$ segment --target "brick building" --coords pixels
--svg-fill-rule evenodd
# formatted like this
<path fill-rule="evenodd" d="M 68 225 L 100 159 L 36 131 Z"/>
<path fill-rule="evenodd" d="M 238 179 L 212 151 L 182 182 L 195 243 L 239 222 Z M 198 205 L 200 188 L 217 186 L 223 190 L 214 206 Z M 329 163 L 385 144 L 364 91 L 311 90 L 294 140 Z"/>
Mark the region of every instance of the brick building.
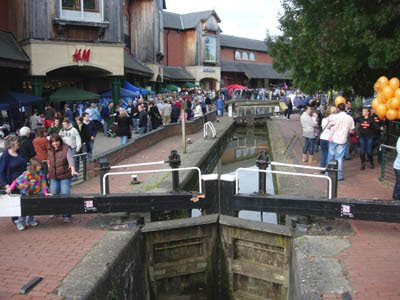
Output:
<path fill-rule="evenodd" d="M 290 78 L 285 74 L 281 74 L 275 71 L 272 66 L 273 59 L 268 53 L 265 41 L 237 37 L 222 34 L 219 25 L 221 21 L 215 11 L 207 11 L 184 14 L 177 14 L 164 11 L 164 44 L 165 54 L 164 63 L 166 71 L 173 69 L 176 74 L 180 73 L 180 77 L 170 79 L 176 82 L 193 79 L 196 84 L 200 84 L 203 88 L 219 90 L 220 86 L 238 83 L 253 88 L 267 87 L 271 84 L 276 84 Z"/>
<path fill-rule="evenodd" d="M 238 83 L 253 88 L 263 88 L 267 87 L 271 84 L 276 84 L 289 78 L 287 74 L 282 74 L 275 71 L 272 66 L 273 59 L 269 54 L 265 42 L 263 41 L 232 36 L 226 35 L 220 35 L 221 55 L 221 81 L 223 86 L 235 83 Z"/>

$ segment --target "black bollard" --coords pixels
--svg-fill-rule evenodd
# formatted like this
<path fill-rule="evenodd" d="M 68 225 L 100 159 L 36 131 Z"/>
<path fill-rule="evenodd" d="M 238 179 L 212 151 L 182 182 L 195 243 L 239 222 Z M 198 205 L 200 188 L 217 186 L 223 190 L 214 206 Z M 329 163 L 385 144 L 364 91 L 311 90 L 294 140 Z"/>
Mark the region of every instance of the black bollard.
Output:
<path fill-rule="evenodd" d="M 332 182 L 332 198 L 337 198 L 338 184 L 338 161 L 336 160 L 332 160 L 328 162 L 328 165 L 326 169 L 327 171 L 327 175 L 331 178 Z M 328 187 L 328 196 L 329 194 L 329 185 Z"/>
<path fill-rule="evenodd" d="M 180 164 L 181 166 L 181 161 L 180 156 L 177 151 L 178 150 L 171 150 L 171 151 L 168 162 L 170 167 L 174 169 L 179 168 Z M 172 171 L 172 178 L 173 192 L 178 192 L 179 190 L 179 171 Z"/>
<path fill-rule="evenodd" d="M 266 152 L 267 151 L 261 151 L 256 161 L 256 165 L 259 169 L 260 170 L 265 170 L 268 168 L 269 162 L 269 158 Z M 266 194 L 266 173 L 264 172 L 259 172 L 259 193 L 262 194 Z"/>
<path fill-rule="evenodd" d="M 215 214 L 219 212 L 219 185 L 218 174 L 210 174 L 206 175 L 202 175 L 202 181 L 203 191 L 207 205 L 206 212 L 208 214 Z"/>
<path fill-rule="evenodd" d="M 100 166 L 100 185 L 101 189 L 100 193 L 103 194 L 103 179 L 105 174 L 109 172 L 110 168 L 110 165 L 107 159 L 105 158 L 99 160 Z M 105 194 L 109 194 L 109 179 L 107 176 L 105 183 Z"/>
<path fill-rule="evenodd" d="M 220 213 L 224 215 L 233 216 L 238 216 L 238 212 L 235 212 L 232 207 L 232 203 L 234 196 L 236 193 L 236 181 L 234 176 L 230 175 L 223 174 L 220 178 Z"/>

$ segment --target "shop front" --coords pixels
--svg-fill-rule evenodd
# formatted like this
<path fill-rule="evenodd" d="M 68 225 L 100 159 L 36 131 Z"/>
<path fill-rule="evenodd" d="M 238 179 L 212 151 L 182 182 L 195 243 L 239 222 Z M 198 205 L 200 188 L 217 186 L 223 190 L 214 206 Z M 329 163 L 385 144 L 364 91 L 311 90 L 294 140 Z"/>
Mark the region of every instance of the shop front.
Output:
<path fill-rule="evenodd" d="M 192 75 L 195 80 L 195 85 L 200 85 L 203 89 L 210 90 L 219 91 L 220 89 L 221 75 L 221 68 L 219 67 L 203 66 L 185 66 L 186 70 Z"/>
<path fill-rule="evenodd" d="M 113 97 L 114 101 L 119 101 L 119 90 L 121 86 L 121 79 L 124 75 L 124 44 L 119 44 L 79 43 L 67 42 L 41 41 L 35 40 L 22 46 L 31 59 L 31 63 L 29 71 L 30 80 L 25 83 L 25 89 L 32 89 L 33 94 L 46 96 L 58 89 L 65 86 L 71 86 L 96 93 L 112 88 L 114 92 Z"/>

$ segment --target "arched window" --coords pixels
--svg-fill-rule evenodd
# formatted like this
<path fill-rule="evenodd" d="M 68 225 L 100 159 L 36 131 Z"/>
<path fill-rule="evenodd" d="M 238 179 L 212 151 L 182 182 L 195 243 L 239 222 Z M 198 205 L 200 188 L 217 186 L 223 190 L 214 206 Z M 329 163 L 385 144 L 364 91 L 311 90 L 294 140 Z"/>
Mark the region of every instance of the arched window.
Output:
<path fill-rule="evenodd" d="M 241 59 L 241 54 L 239 50 L 236 50 L 235 53 L 235 59 Z"/>
<path fill-rule="evenodd" d="M 243 52 L 242 55 L 242 59 L 244 60 L 248 60 L 249 58 L 248 57 L 248 53 L 247 52 Z"/>
<path fill-rule="evenodd" d="M 249 57 L 250 60 L 254 61 L 255 60 L 255 56 L 254 52 L 250 52 Z"/>

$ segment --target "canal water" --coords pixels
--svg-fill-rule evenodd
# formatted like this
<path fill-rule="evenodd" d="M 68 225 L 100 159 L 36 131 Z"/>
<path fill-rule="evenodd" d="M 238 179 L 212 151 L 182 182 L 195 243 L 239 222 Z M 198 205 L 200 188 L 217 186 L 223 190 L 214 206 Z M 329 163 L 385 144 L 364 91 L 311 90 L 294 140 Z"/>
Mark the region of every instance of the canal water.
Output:
<path fill-rule="evenodd" d="M 227 174 L 236 175 L 237 168 L 248 168 L 257 170 L 256 163 L 257 158 L 260 152 L 269 150 L 267 128 L 264 126 L 240 126 L 236 127 L 230 138 L 229 142 L 218 163 L 213 173 L 222 174 Z M 238 172 L 239 184 L 239 192 L 249 194 L 258 192 L 259 186 L 258 172 L 243 170 Z M 277 217 L 275 213 L 248 211 L 239 211 L 239 218 L 241 218 L 277 224 Z M 267 173 L 266 178 L 267 194 L 275 194 L 272 174 Z M 200 211 L 193 211 L 192 216 L 200 216 Z"/>

